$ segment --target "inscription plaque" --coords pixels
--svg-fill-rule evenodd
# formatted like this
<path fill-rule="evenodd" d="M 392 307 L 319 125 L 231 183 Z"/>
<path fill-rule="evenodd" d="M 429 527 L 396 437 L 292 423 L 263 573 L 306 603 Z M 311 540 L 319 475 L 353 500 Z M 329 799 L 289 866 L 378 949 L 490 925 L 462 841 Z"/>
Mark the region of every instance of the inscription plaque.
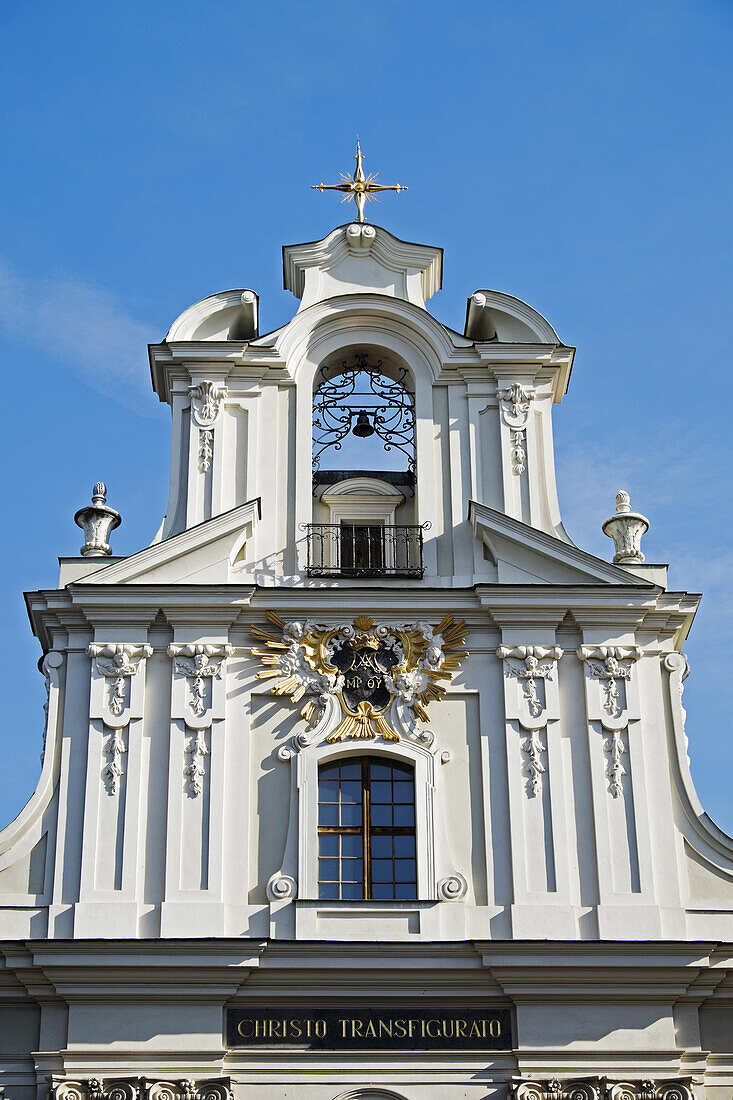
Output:
<path fill-rule="evenodd" d="M 226 1043 L 229 1048 L 284 1047 L 311 1050 L 370 1049 L 437 1050 L 507 1050 L 513 1047 L 511 1016 L 508 1008 L 443 1009 L 439 1008 L 391 1008 L 382 1010 L 370 1008 L 326 1009 L 304 1008 L 296 1010 L 231 1007 L 226 1012 Z"/>

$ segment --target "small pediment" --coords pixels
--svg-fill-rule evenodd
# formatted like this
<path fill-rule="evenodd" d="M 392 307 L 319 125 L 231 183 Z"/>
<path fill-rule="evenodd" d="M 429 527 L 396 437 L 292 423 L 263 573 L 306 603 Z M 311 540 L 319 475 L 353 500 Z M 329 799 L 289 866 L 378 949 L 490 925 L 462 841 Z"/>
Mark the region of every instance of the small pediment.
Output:
<path fill-rule="evenodd" d="M 238 577 L 248 561 L 247 544 L 251 539 L 260 514 L 260 500 L 256 499 L 190 528 L 170 538 L 147 547 L 139 552 L 100 569 L 83 580 L 87 584 L 187 584 L 191 583 L 210 584 L 226 583 Z"/>
<path fill-rule="evenodd" d="M 641 585 L 649 582 L 627 570 L 602 560 L 578 547 L 484 505 L 470 501 L 469 517 L 477 538 L 481 541 L 490 560 L 497 566 L 497 582 L 511 584 L 533 583 L 542 584 L 574 584 L 606 582 L 610 584 Z"/>
<path fill-rule="evenodd" d="M 354 223 L 336 229 L 321 241 L 283 247 L 284 287 L 302 300 L 299 308 L 303 309 L 327 298 L 367 291 L 403 299 L 421 307 L 442 286 L 442 248 L 403 242 L 379 226 Z"/>

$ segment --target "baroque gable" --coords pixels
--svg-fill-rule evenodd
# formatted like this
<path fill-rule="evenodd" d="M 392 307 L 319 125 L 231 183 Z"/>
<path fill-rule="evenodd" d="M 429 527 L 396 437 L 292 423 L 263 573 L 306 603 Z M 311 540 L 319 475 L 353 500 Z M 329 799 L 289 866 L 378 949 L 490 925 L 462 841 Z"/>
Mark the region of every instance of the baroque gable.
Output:
<path fill-rule="evenodd" d="M 250 289 L 221 291 L 189 307 L 149 351 L 155 392 L 172 410 L 168 508 L 152 543 L 125 557 L 111 553 L 120 521 L 101 481 L 75 517 L 85 536 L 79 554 L 61 559 L 60 587 L 26 595 L 46 689 L 39 786 L 17 819 L 0 832 L 0 1002 L 27 1009 L 28 1053 L 12 1069 L 28 1100 L 48 1088 L 52 1100 L 236 1100 L 246 1093 L 298 1090 L 313 1099 L 415 1100 L 424 1084 L 474 1100 L 703 1100 L 703 1086 L 733 1083 L 729 994 L 733 986 L 733 841 L 708 819 L 693 789 L 687 739 L 699 735 L 684 709 L 685 643 L 700 597 L 667 589 L 666 566 L 646 563 L 642 544 L 650 524 L 620 489 L 613 516 L 599 500 L 599 524 L 613 542 L 607 561 L 573 544 L 562 523 L 555 482 L 551 417 L 567 391 L 575 353 L 533 307 L 497 290 L 471 294 L 463 333 L 441 324 L 425 306 L 442 281 L 442 252 L 359 221 L 283 251 L 284 283 L 298 301 L 291 320 L 260 336 L 260 297 Z M 389 1087 L 335 1083 L 353 1075 L 400 1085 Z"/>

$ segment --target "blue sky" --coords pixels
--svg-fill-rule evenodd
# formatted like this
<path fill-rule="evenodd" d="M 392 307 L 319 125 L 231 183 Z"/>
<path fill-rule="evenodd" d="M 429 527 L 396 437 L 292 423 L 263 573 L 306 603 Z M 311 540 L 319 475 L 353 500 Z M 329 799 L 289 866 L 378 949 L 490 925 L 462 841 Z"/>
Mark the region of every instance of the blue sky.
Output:
<path fill-rule="evenodd" d="M 296 302 L 282 290 L 281 245 L 318 238 L 347 219 L 335 196 L 313 192 L 309 185 L 351 169 L 354 137 L 359 132 L 370 170 L 411 189 L 370 208 L 371 218 L 402 238 L 445 247 L 444 286 L 429 305 L 440 321 L 462 330 L 467 295 L 480 286 L 504 290 L 531 302 L 578 351 L 571 386 L 555 420 L 560 498 L 568 531 L 579 545 L 608 558 L 612 546 L 599 529 L 622 485 L 653 525 L 644 545 L 649 560 L 670 562 L 672 587 L 706 593 L 686 649 L 693 669 L 684 693 L 693 773 L 703 804 L 720 825 L 733 832 L 731 725 L 733 678 L 727 671 L 733 641 L 730 400 L 732 163 L 730 69 L 733 11 L 727 0 L 624 2 L 514 0 L 335 3 L 133 0 L 120 5 L 40 0 L 2 6 L 0 237 L 0 353 L 4 382 L 4 523 L 0 623 L 3 713 L 0 818 L 9 821 L 30 795 L 38 773 L 44 695 L 21 592 L 57 584 L 56 556 L 78 552 L 81 535 L 72 518 L 100 477 L 125 521 L 113 540 L 117 553 L 131 553 L 151 540 L 166 507 L 170 417 L 151 392 L 145 349 L 186 306 L 216 290 L 250 286 L 260 293 L 263 332 L 290 318 Z"/>

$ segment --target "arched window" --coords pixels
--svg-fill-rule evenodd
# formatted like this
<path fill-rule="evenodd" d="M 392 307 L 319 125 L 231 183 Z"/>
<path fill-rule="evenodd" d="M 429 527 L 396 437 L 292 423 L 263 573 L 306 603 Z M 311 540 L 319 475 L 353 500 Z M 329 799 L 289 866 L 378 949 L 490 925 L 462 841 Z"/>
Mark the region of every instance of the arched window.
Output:
<path fill-rule="evenodd" d="M 319 767 L 318 844 L 318 895 L 320 899 L 361 900 L 409 900 L 417 898 L 417 880 L 414 771 L 410 765 L 374 756 L 342 758 Z"/>

